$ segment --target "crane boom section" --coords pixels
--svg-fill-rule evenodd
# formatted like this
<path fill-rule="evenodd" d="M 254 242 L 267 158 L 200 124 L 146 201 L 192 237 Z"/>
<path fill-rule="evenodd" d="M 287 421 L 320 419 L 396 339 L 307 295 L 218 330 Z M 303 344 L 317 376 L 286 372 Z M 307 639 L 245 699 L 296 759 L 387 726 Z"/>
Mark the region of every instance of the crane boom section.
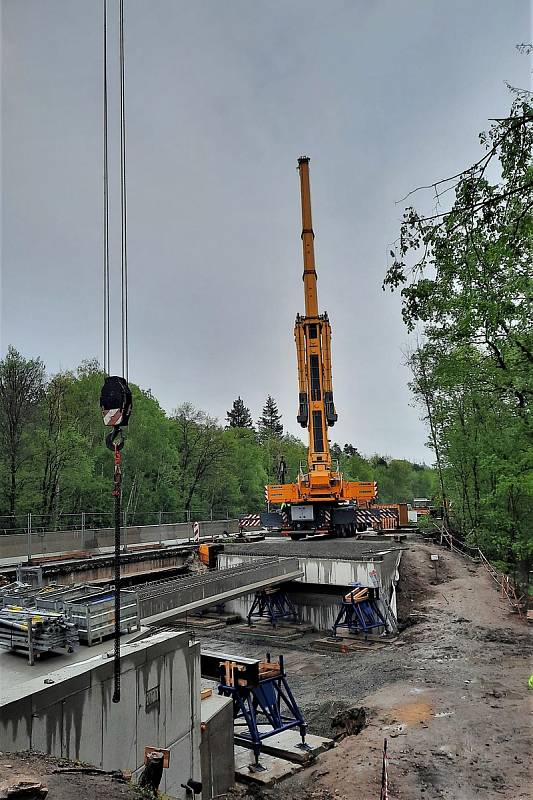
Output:
<path fill-rule="evenodd" d="M 302 241 L 304 270 L 303 274 L 305 305 L 305 317 L 318 317 L 317 278 L 314 251 L 314 235 L 312 224 L 309 171 L 309 158 L 301 156 L 298 160 L 298 168 L 300 176 L 302 227 Z"/>
<path fill-rule="evenodd" d="M 304 265 L 303 277 L 305 306 L 305 316 L 297 315 L 295 326 L 295 336 L 297 356 L 299 391 L 299 408 L 297 420 L 303 427 L 307 427 L 309 432 L 308 465 L 309 472 L 328 472 L 332 466 L 327 434 L 327 429 L 338 420 L 333 403 L 331 365 L 331 330 L 327 314 L 319 315 L 317 288 L 317 276 L 314 251 L 309 172 L 309 158 L 303 157 L 298 160 L 301 196 L 303 261 Z"/>

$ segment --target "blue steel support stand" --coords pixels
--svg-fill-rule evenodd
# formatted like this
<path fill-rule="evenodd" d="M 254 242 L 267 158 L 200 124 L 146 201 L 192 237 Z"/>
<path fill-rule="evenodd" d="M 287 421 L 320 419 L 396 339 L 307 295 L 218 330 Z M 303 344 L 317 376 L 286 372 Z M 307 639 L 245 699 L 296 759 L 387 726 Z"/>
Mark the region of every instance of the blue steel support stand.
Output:
<path fill-rule="evenodd" d="M 223 670 L 221 670 L 221 682 L 218 687 L 219 694 L 233 698 L 234 721 L 240 720 L 243 728 L 247 727 L 249 731 L 237 734 L 235 738 L 236 742 L 251 744 L 255 758 L 254 770 L 264 770 L 259 761 L 262 740 L 289 729 L 299 728 L 302 741 L 299 747 L 305 750 L 310 749 L 305 740 L 307 725 L 288 684 L 284 667 L 283 656 L 279 656 L 279 674 L 260 680 L 256 687 L 226 685 Z M 268 725 L 272 729 L 261 732 L 258 727 Z M 271 654 L 267 653 L 266 659 L 269 664 Z"/>
<path fill-rule="evenodd" d="M 248 626 L 252 626 L 252 620 L 268 618 L 273 628 L 276 628 L 278 620 L 283 619 L 289 619 L 294 622 L 298 622 L 298 614 L 292 602 L 286 593 L 280 589 L 275 590 L 262 590 L 256 593 L 252 604 L 247 615 Z"/>
<path fill-rule="evenodd" d="M 387 630 L 386 621 L 378 606 L 377 596 L 370 599 L 364 600 L 358 602 L 344 598 L 341 602 L 340 609 L 332 629 L 334 638 L 337 638 L 337 632 L 339 628 L 345 628 L 351 633 L 363 633 L 366 635 L 374 629 L 382 627 Z"/>

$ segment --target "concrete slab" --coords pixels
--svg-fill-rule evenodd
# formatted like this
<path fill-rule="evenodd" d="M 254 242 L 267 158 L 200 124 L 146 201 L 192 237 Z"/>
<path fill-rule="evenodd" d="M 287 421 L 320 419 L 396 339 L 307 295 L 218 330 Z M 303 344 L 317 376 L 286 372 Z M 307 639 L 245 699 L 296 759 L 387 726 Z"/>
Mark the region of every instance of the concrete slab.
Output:
<path fill-rule="evenodd" d="M 77 695 L 69 698 L 68 702 L 63 702 L 63 726 L 62 739 L 63 749 L 62 756 L 78 761 L 82 752 L 85 762 L 100 767 L 102 766 L 103 732 L 103 713 L 101 687 L 95 686 L 84 692 L 80 691 Z"/>
<path fill-rule="evenodd" d="M 188 617 L 188 619 L 182 618 L 178 622 L 183 623 L 184 627 L 202 630 L 214 630 L 226 628 L 226 622 L 212 618 L 202 618 Z"/>
<path fill-rule="evenodd" d="M 219 612 L 216 609 L 207 607 L 206 613 L 200 616 L 204 619 L 208 619 L 223 622 L 227 625 L 243 622 L 243 618 L 239 614 L 226 611 Z M 184 615 L 183 619 L 185 619 Z"/>
<path fill-rule="evenodd" d="M 210 800 L 214 797 L 225 797 L 228 789 L 234 785 L 235 777 L 233 726 L 233 700 L 215 693 L 201 701 L 201 735 L 202 791 L 202 800 Z"/>
<path fill-rule="evenodd" d="M 285 641 L 300 638 L 305 634 L 313 630 L 312 626 L 305 625 L 299 626 L 281 626 L 274 628 L 268 623 L 263 623 L 254 623 L 251 627 L 245 624 L 241 625 L 235 625 L 233 630 L 240 635 L 264 638 L 268 638 Z"/>
<path fill-rule="evenodd" d="M 275 756 L 295 763 L 306 764 L 315 759 L 321 753 L 335 746 L 335 742 L 331 739 L 310 734 L 306 735 L 306 744 L 309 749 L 301 749 L 301 736 L 297 728 L 293 730 L 287 730 L 262 741 L 262 751 L 267 754 Z M 268 726 L 258 726 L 261 733 L 268 730 Z M 238 729 L 235 732 L 237 736 Z"/>
<path fill-rule="evenodd" d="M 311 642 L 311 648 L 324 652 L 334 652 L 345 653 L 358 650 L 373 650 L 380 649 L 386 646 L 385 642 L 368 641 L 348 639 L 341 639 L 323 638 Z"/>
<path fill-rule="evenodd" d="M 72 676 L 71 666 L 97 658 L 101 661 L 105 658 L 105 654 L 113 652 L 113 640 L 106 640 L 90 648 L 82 644 L 74 653 L 68 654 L 63 651 L 42 656 L 33 666 L 29 666 L 27 658 L 20 654 L 5 650 L 0 650 L 0 702 L 7 700 L 7 696 L 12 688 L 22 688 L 23 684 L 41 677 L 41 687 L 44 687 L 43 679 L 50 677 L 54 677 L 51 673 L 67 668 L 65 675 Z M 146 635 L 147 628 L 142 633 L 135 632 L 121 636 L 121 648 L 136 639 Z M 61 679 L 59 675 L 57 680 Z M 64 688 L 60 691 L 64 692 Z"/>
<path fill-rule="evenodd" d="M 137 719 L 137 740 L 136 763 L 142 763 L 144 756 L 144 746 L 154 744 L 156 747 L 159 743 L 159 732 L 164 730 L 166 735 L 166 707 L 165 698 L 161 699 L 161 687 L 165 687 L 169 682 L 166 674 L 167 658 L 144 665 L 141 669 L 136 670 L 136 695 L 131 696 L 131 700 L 136 699 L 137 708 L 145 707 L 145 714 Z"/>
<path fill-rule="evenodd" d="M 3 691 L 2 684 L 4 676 L 0 676 L 0 750 L 31 749 L 65 758 L 74 758 L 111 770 L 128 768 L 137 773 L 142 764 L 146 743 L 172 749 L 171 766 L 163 775 L 163 788 L 170 797 L 183 798 L 182 784 L 185 778 L 200 780 L 200 662 L 199 643 L 190 643 L 189 634 L 162 631 L 148 639 L 124 645 L 121 663 L 121 701 L 119 705 L 112 704 L 113 681 L 108 672 L 113 663 L 100 655 L 50 673 L 51 684 L 44 684 L 44 677 L 36 677 Z M 232 743 L 232 714 L 230 714 L 228 733 Z M 233 778 L 232 756 L 228 770 Z"/>
<path fill-rule="evenodd" d="M 354 634 L 347 633 L 345 637 L 346 641 L 363 643 L 366 641 L 385 645 L 392 644 L 398 638 L 398 634 L 391 634 L 384 636 L 377 634 L 369 634 L 365 637 L 354 633 Z"/>
<path fill-rule="evenodd" d="M 242 621 L 242 617 L 238 614 L 229 612 L 213 612 L 211 615 L 213 618 L 218 619 L 225 621 L 226 625 L 232 625 L 238 623 Z"/>
<path fill-rule="evenodd" d="M 348 646 L 350 650 L 374 650 L 381 649 L 387 646 L 384 642 L 381 643 L 370 641 L 365 642 L 363 639 L 359 641 L 355 641 L 349 642 Z"/>
<path fill-rule="evenodd" d="M 321 558 L 337 560 L 360 560 L 377 559 L 391 549 L 397 548 L 399 546 L 385 537 L 373 537 L 373 541 L 363 541 L 352 538 L 340 539 L 332 539 L 328 538 L 320 539 L 316 537 L 298 542 L 293 542 L 287 537 L 276 539 L 267 539 L 261 542 L 245 545 L 234 544 L 225 545 L 224 553 L 266 557 L 281 556 L 279 557 Z"/>
<path fill-rule="evenodd" d="M 254 783 L 261 786 L 269 787 L 296 773 L 302 769 L 302 765 L 287 761 L 271 755 L 265 754 L 261 754 L 260 763 L 265 769 L 257 773 L 252 769 L 255 762 L 253 751 L 236 745 L 235 750 L 235 771 L 236 779 L 248 783 Z"/>
<path fill-rule="evenodd" d="M 32 705 L 31 698 L 21 698 L 10 704 L 2 707 L 0 715 L 0 751 L 4 750 L 16 752 L 31 749 Z"/>

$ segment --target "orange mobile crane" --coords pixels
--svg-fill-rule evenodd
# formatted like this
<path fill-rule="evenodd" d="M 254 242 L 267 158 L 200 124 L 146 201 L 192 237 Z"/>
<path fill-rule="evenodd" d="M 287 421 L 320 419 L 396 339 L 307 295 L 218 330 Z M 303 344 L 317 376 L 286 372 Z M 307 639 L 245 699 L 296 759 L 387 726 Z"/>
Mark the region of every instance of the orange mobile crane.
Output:
<path fill-rule="evenodd" d="M 312 534 L 353 535 L 357 528 L 356 510 L 358 506 L 366 506 L 377 497 L 376 482 L 361 482 L 345 481 L 337 465 L 333 467 L 328 438 L 328 428 L 334 425 L 338 418 L 333 399 L 331 367 L 331 329 L 327 313 L 319 314 L 309 178 L 309 157 L 302 157 L 298 159 L 301 194 L 303 259 L 304 266 L 303 277 L 305 305 L 305 316 L 297 315 L 294 332 L 296 344 L 299 390 L 299 405 L 297 419 L 301 426 L 308 429 L 309 436 L 307 470 L 301 468 L 296 482 L 266 486 L 265 495 L 269 505 L 279 505 L 281 513 L 263 515 L 262 524 L 280 527 L 295 540 Z"/>

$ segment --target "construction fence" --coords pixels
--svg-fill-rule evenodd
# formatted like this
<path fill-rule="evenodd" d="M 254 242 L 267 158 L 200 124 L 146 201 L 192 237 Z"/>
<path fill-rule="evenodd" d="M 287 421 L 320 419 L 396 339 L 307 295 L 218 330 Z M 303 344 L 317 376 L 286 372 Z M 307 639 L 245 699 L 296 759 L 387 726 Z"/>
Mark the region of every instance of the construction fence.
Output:
<path fill-rule="evenodd" d="M 527 597 L 518 591 L 516 586 L 508 574 L 498 570 L 493 566 L 479 547 L 469 545 L 452 534 L 442 526 L 439 530 L 440 544 L 447 547 L 452 551 L 458 552 L 467 558 L 481 564 L 494 582 L 502 599 L 507 601 L 513 613 L 517 614 L 522 621 L 526 621 L 527 611 Z"/>

